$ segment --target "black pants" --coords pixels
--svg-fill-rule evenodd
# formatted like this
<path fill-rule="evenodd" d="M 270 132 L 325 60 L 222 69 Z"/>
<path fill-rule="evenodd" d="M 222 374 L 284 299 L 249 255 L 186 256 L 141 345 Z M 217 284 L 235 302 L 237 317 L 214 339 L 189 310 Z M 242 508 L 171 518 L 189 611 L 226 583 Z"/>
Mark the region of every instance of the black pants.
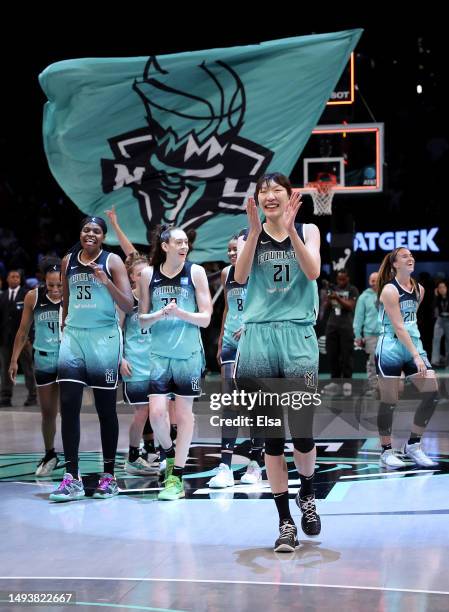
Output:
<path fill-rule="evenodd" d="M 9 376 L 8 371 L 13 350 L 13 343 L 0 346 L 1 370 L 1 400 L 6 401 L 11 401 L 13 389 L 13 384 Z M 36 397 L 36 387 L 34 375 L 34 370 L 32 356 L 32 350 L 30 345 L 26 344 L 19 357 L 18 362 L 21 367 L 24 374 L 25 384 L 28 391 L 28 395 L 33 398 Z"/>
<path fill-rule="evenodd" d="M 331 373 L 331 378 L 351 378 L 353 371 L 353 362 L 354 336 L 352 328 L 346 327 L 328 329 L 326 335 L 326 351 L 328 356 Z"/>

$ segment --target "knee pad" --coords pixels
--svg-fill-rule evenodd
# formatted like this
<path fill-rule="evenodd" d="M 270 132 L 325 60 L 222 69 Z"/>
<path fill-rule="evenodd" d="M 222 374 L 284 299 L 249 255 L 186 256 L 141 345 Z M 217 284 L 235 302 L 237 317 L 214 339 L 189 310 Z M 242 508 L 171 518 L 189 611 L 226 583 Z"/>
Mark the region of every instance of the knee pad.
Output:
<path fill-rule="evenodd" d="M 424 392 L 420 395 L 422 396 L 421 402 L 416 411 L 414 419 L 414 424 L 420 427 L 426 427 L 435 410 L 437 404 L 439 399 L 438 395 L 438 391 L 433 391 L 431 392 Z"/>
<path fill-rule="evenodd" d="M 390 436 L 392 431 L 393 415 L 394 409 L 397 404 L 389 404 L 384 402 L 380 402 L 379 409 L 377 419 L 377 423 L 379 434 L 382 436 Z"/>
<path fill-rule="evenodd" d="M 293 438 L 293 443 L 294 449 L 298 451 L 298 452 L 305 453 L 310 452 L 315 447 L 315 443 L 313 438 Z"/>
<path fill-rule="evenodd" d="M 285 439 L 281 438 L 269 438 L 265 440 L 265 454 L 273 456 L 280 456 L 284 454 L 284 449 Z"/>

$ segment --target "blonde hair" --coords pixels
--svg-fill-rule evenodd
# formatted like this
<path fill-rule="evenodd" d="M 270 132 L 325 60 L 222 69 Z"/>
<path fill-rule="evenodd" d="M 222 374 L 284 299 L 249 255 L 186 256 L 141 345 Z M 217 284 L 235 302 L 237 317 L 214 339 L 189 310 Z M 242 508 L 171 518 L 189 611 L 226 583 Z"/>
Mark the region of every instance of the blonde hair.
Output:
<path fill-rule="evenodd" d="M 136 251 L 127 256 L 125 260 L 125 267 L 127 271 L 129 279 L 133 271 L 135 266 L 140 263 L 145 263 L 143 264 L 149 265 L 149 260 L 147 256 Z"/>

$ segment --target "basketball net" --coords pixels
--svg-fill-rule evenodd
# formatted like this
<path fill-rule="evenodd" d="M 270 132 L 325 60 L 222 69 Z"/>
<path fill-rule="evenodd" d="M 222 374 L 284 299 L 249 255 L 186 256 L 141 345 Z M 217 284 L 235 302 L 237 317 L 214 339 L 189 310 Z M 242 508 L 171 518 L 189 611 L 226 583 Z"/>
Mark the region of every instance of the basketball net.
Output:
<path fill-rule="evenodd" d="M 330 181 L 318 181 L 316 182 L 310 182 L 305 186 L 310 190 L 310 194 L 312 198 L 314 207 L 314 215 L 320 216 L 323 215 L 332 215 L 332 202 L 334 194 L 334 188 L 337 183 Z"/>

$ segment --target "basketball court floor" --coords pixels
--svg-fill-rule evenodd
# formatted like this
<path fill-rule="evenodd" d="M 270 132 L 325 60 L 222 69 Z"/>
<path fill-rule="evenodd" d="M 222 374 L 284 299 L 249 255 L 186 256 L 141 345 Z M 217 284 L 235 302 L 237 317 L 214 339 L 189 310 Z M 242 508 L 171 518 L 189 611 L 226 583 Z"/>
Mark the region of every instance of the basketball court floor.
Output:
<path fill-rule="evenodd" d="M 206 485 L 219 458 L 219 440 L 195 438 L 188 463 L 186 500 L 159 502 L 156 498 L 161 483 L 154 479 L 129 476 L 123 470 L 131 410 L 119 404 L 120 433 L 117 477 L 121 491 L 120 496 L 106 500 L 86 499 L 61 504 L 48 502 L 48 495 L 63 474 L 61 469 L 48 478 L 36 480 L 33 473 L 41 454 L 40 416 L 37 408 L 21 408 L 25 394 L 22 386 L 17 387 L 13 403 L 19 407 L 0 410 L 0 531 L 1 535 L 0 610 L 27 610 L 31 607 L 11 602 L 9 593 L 73 593 L 71 604 L 46 606 L 38 609 L 67 610 L 69 605 L 82 610 L 236 611 L 329 609 L 336 606 L 344 610 L 447 611 L 449 607 L 449 461 L 447 400 L 443 400 L 429 427 L 424 448 L 439 462 L 437 468 L 421 469 L 411 463 L 399 471 L 387 472 L 378 466 L 379 449 L 374 430 L 361 427 L 359 437 L 345 429 L 343 412 L 335 407 L 333 420 L 323 426 L 319 436 L 316 481 L 317 506 L 322 520 L 322 532 L 318 538 L 308 538 L 299 530 L 300 547 L 294 554 L 273 553 L 273 544 L 278 534 L 276 507 L 270 498 L 265 473 L 262 485 L 239 485 L 239 479 L 248 461 L 248 443 L 240 439 L 233 463 L 235 487 L 212 491 Z M 102 469 L 98 421 L 87 393 L 82 414 L 81 466 L 87 495 L 91 494 Z M 300 513 L 293 500 L 299 485 L 290 450 L 288 456 L 291 467 L 289 485 L 292 515 L 299 526 Z M 405 438 L 408 425 L 398 420 L 398 439 Z M 441 375 L 441 382 L 447 384 L 447 372 Z M 56 450 L 63 448 L 58 434 Z"/>

